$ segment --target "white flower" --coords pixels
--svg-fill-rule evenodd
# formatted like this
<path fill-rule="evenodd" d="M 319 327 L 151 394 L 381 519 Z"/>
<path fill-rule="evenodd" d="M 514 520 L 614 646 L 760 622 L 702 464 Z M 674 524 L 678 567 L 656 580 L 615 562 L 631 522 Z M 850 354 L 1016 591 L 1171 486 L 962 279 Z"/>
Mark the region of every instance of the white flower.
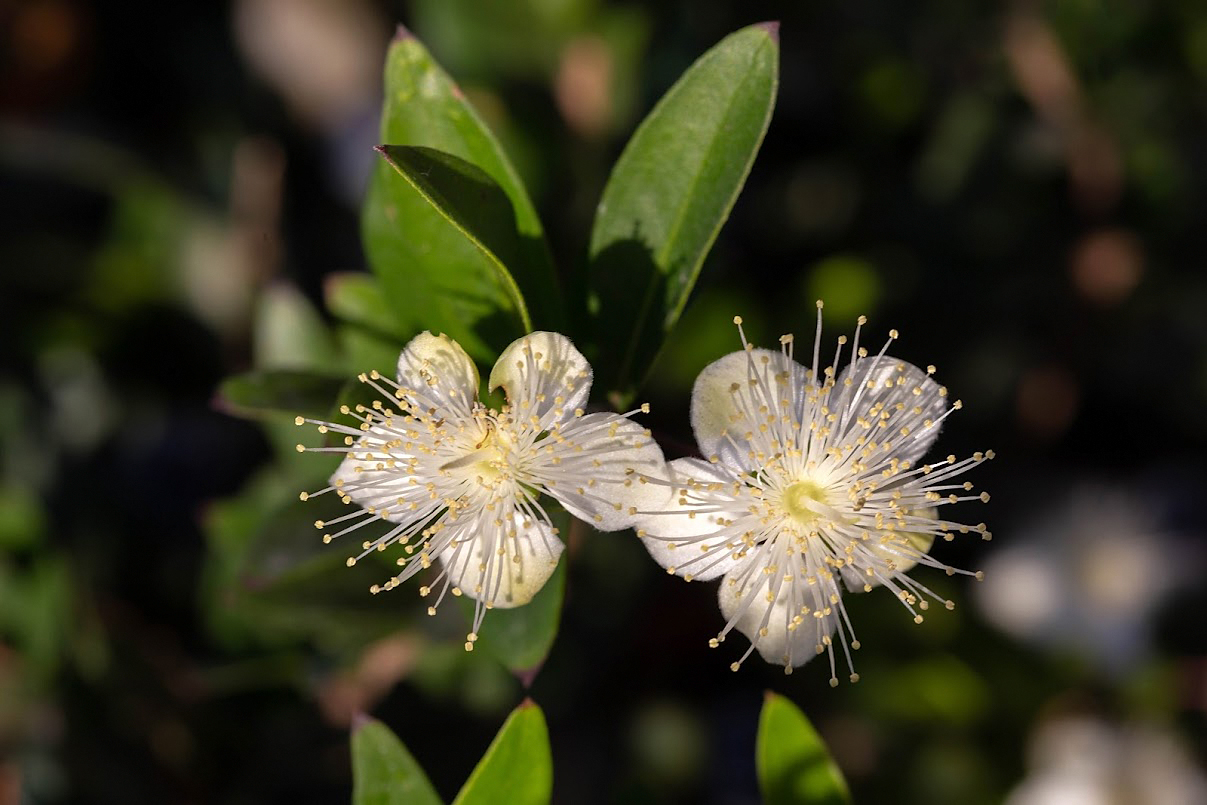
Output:
<path fill-rule="evenodd" d="M 745 341 L 740 318 L 735 318 L 745 348 L 708 365 L 694 382 L 690 420 L 704 459 L 684 458 L 668 463 L 672 497 L 665 509 L 644 509 L 637 520 L 638 532 L 653 557 L 670 572 L 691 580 L 722 579 L 718 601 L 727 623 L 710 645 L 716 647 L 735 628 L 753 642 L 733 667 L 734 671 L 756 648 L 766 661 L 784 665 L 787 673 L 816 654 L 829 653 L 832 684 L 836 684 L 834 642 L 836 634 L 853 681 L 858 680 L 849 651 L 860 647 L 842 602 L 839 577 L 850 591 L 867 591 L 880 584 L 893 592 L 918 623 L 931 600 L 954 606 L 904 574 L 917 563 L 965 574 L 927 555 L 936 536 L 951 540 L 954 532 L 976 531 L 989 538 L 985 525 L 967 526 L 940 517 L 940 507 L 963 500 L 989 500 L 954 479 L 993 452 L 959 460 L 953 455 L 925 465 L 917 463 L 937 437 L 941 421 L 961 406 L 923 370 L 885 354 L 897 331 L 874 357 L 858 344 L 865 319 L 860 316 L 849 363 L 835 376 L 847 339 L 840 336 L 833 364 L 817 373 L 793 361 L 793 336 L 781 336 L 781 352 L 757 349 Z M 812 366 L 819 367 L 822 305 L 820 301 Z"/>
<path fill-rule="evenodd" d="M 439 588 L 432 615 L 446 592 L 472 597 L 477 605 L 465 649 L 471 650 L 487 608 L 512 608 L 529 602 L 551 576 L 564 547 L 539 497 L 543 493 L 554 498 L 572 514 L 605 531 L 631 526 L 631 513 L 648 495 L 645 477 L 661 473 L 662 453 L 645 430 L 622 414 L 584 412 L 592 377 L 589 363 L 565 336 L 539 331 L 513 342 L 500 356 L 489 378 L 489 389 L 504 388 L 509 403 L 497 412 L 478 402 L 479 375 L 473 362 L 453 339 L 424 332 L 412 340 L 400 355 L 395 382 L 375 372 L 359 377 L 379 392 L 384 399 L 341 412 L 359 421 L 358 427 L 297 418 L 344 436 L 344 447 L 297 448 L 306 451 L 347 453 L 326 489 L 302 494 L 303 500 L 332 491 L 360 509 L 331 521 L 315 523 L 329 543 L 372 523 L 389 522 L 384 534 L 364 541 L 348 566 L 372 552 L 396 544 L 403 546 L 399 573 L 371 592 L 391 589 L 438 560 L 439 576 L 419 590 L 424 597 Z"/>
<path fill-rule="evenodd" d="M 987 581 L 977 589 L 977 601 L 985 618 L 1009 634 L 1058 652 L 1084 655 L 1098 669 L 1121 676 L 1151 660 L 1155 611 L 1174 589 L 1201 577 L 1201 562 L 1188 545 L 1197 535 L 1181 538 L 1162 522 L 1161 512 L 1169 508 L 1161 490 L 1137 489 L 1083 480 L 1047 509 L 1038 509 L 1033 520 L 1023 525 L 1003 549 L 991 553 L 986 560 Z"/>
<path fill-rule="evenodd" d="M 1207 802 L 1207 779 L 1180 736 L 1159 725 L 1135 721 L 1121 723 L 1086 714 L 1064 714 L 1046 719 L 1034 729 L 1028 748 L 1029 774 L 1006 796 L 1005 805 L 1056 805 L 1142 802 L 1148 805 L 1184 805 Z"/>

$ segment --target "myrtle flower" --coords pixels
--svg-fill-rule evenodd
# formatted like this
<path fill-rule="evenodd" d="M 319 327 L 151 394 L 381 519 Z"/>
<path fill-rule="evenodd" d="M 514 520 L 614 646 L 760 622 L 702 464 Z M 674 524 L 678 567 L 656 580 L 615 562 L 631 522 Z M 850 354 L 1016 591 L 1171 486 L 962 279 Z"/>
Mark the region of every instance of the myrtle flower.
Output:
<path fill-rule="evenodd" d="M 1054 803 L 1117 803 L 1140 802 L 1150 805 L 1183 805 L 1207 802 L 1207 777 L 1180 735 L 1166 727 L 1153 723 L 1108 719 L 1091 713 L 1065 712 L 1047 716 L 1034 728 L 1027 747 L 1028 773 L 1005 798 L 1004 805 L 1050 805 Z"/>
<path fill-rule="evenodd" d="M 1031 520 L 1021 525 L 1002 549 L 992 552 L 986 559 L 987 580 L 977 588 L 977 602 L 986 620 L 1016 638 L 1064 654 L 1082 655 L 1100 672 L 1121 676 L 1151 662 L 1157 611 L 1177 588 L 1201 577 L 1202 559 L 1191 546 L 1201 538 L 1198 534 L 1178 534 L 1162 514 L 1177 508 L 1176 486 L 1166 485 L 1151 489 L 1082 480 L 1064 494 L 1053 494 L 1051 482 L 1045 482 L 1046 496 L 1055 501 L 1047 507 L 1036 507 Z"/>
<path fill-rule="evenodd" d="M 713 362 L 697 377 L 691 398 L 691 423 L 704 459 L 686 458 L 670 461 L 665 481 L 673 493 L 665 508 L 643 510 L 637 518 L 638 532 L 652 556 L 670 572 L 691 581 L 721 578 L 718 601 L 727 624 L 709 644 L 715 648 L 735 629 L 750 638 L 752 644 L 731 667 L 735 672 L 756 648 L 767 662 L 785 665 L 785 673 L 819 653 L 829 654 L 832 685 L 836 685 L 834 642 L 840 644 L 852 681 L 857 681 L 850 650 L 860 648 L 842 600 L 839 578 L 850 591 L 887 587 L 919 623 L 931 600 L 954 607 L 905 573 L 918 564 L 964 574 L 927 554 L 936 537 L 952 540 L 954 532 L 976 532 L 989 539 L 985 524 L 968 526 L 941 517 L 941 508 L 960 501 L 989 499 L 956 478 L 993 452 L 918 463 L 937 437 L 941 423 L 962 405 L 930 377 L 935 367 L 924 370 L 885 354 L 897 331 L 874 356 L 859 343 L 866 318 L 859 318 L 847 365 L 837 373 L 848 338 L 840 336 L 833 363 L 817 372 L 795 362 L 793 336 L 781 336 L 779 352 L 752 347 L 735 317 L 744 348 Z M 821 301 L 811 364 L 820 367 Z"/>
<path fill-rule="evenodd" d="M 358 422 L 350 426 L 297 417 L 297 424 L 316 424 L 320 432 L 343 434 L 343 447 L 298 447 L 299 451 L 346 453 L 326 488 L 301 495 L 303 500 L 332 492 L 359 509 L 332 520 L 316 522 L 325 542 L 360 537 L 362 527 L 386 522 L 384 533 L 363 540 L 348 565 L 395 544 L 402 547 L 398 574 L 370 590 L 374 593 L 391 589 L 434 563 L 440 567 L 435 579 L 419 589 L 422 596 L 436 595 L 431 615 L 447 593 L 470 596 L 476 603 L 466 649 L 471 651 L 487 609 L 516 607 L 529 602 L 551 576 L 564 547 L 539 496 L 547 493 L 572 514 L 605 531 L 631 526 L 630 510 L 648 493 L 643 479 L 664 466 L 661 452 L 645 430 L 625 414 L 584 412 L 592 380 L 590 364 L 565 336 L 540 331 L 516 340 L 502 352 L 489 378 L 490 391 L 503 387 L 508 403 L 496 411 L 478 401 L 479 375 L 473 362 L 453 339 L 424 332 L 413 339 L 400 354 L 396 382 L 375 371 L 358 377 L 382 396 L 370 406 L 343 407 L 340 412 Z"/>

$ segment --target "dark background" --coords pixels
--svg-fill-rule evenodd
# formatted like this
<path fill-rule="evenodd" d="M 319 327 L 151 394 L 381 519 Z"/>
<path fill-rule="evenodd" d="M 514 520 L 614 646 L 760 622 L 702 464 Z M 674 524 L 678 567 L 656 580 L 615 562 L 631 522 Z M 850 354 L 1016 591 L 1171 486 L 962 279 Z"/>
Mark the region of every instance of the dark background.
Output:
<path fill-rule="evenodd" d="M 752 660 L 737 675 L 707 642 L 721 624 L 712 585 L 686 585 L 661 573 L 631 536 L 598 534 L 570 547 L 570 585 L 560 638 L 529 692 L 550 718 L 558 802 L 756 802 L 753 741 L 764 689 L 787 693 L 821 729 L 860 802 L 1031 802 L 1065 782 L 1123 802 L 1192 802 L 1205 795 L 1207 652 L 1204 521 L 1207 343 L 1207 6 L 1197 2 L 720 2 L 259 0 L 190 4 L 9 0 L 0 5 L 0 452 L 0 802 L 339 802 L 350 792 L 347 728 L 353 711 L 368 710 L 393 727 L 450 800 L 524 690 L 487 656 L 463 654 L 457 612 L 428 622 L 411 587 L 366 603 L 358 580 L 340 592 L 393 633 L 365 642 L 355 613 L 297 624 L 262 602 L 226 590 L 223 547 L 281 459 L 275 430 L 223 414 L 212 403 L 221 378 L 264 361 L 267 299 L 320 309 L 325 276 L 363 267 L 356 208 L 373 156 L 381 61 L 395 22 L 406 23 L 456 78 L 509 149 L 538 204 L 563 275 L 582 267 L 593 206 L 628 133 L 691 61 L 733 29 L 765 19 L 782 19 L 779 105 L 751 176 L 705 267 L 693 302 L 647 383 L 651 425 L 671 456 L 693 450 L 685 410 L 694 374 L 739 343 L 729 320 L 739 312 L 757 344 L 792 330 L 807 344 L 818 296 L 827 299 L 826 349 L 865 312 L 875 339 L 900 328 L 899 358 L 939 366 L 939 377 L 965 405 L 939 439 L 942 453 L 994 448 L 999 457 L 970 478 L 994 500 L 964 517 L 989 522 L 995 541 L 936 546 L 945 562 L 988 571 L 982 586 L 919 570 L 917 577 L 958 602 L 915 627 L 884 592 L 851 597 L 862 681 L 830 690 L 826 669 L 807 665 L 790 677 Z"/>

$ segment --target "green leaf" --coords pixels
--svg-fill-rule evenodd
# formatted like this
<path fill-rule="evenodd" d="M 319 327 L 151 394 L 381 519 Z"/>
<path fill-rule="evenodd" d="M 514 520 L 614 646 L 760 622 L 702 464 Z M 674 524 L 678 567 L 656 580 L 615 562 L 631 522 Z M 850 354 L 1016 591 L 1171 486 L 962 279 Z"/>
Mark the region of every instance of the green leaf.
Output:
<path fill-rule="evenodd" d="M 509 199 L 500 186 L 486 173 L 472 164 L 452 154 L 421 146 L 382 145 L 376 149 L 399 175 L 478 251 L 481 264 L 472 269 L 474 273 L 489 274 L 493 272 L 495 281 L 517 313 L 525 332 L 532 331 L 532 323 L 523 297 L 507 266 L 522 262 L 521 236 L 518 231 Z"/>
<path fill-rule="evenodd" d="M 375 719 L 366 719 L 354 727 L 351 742 L 353 773 L 353 805 L 442 805 L 442 801 L 433 788 L 424 772 L 403 744 L 388 727 Z"/>
<path fill-rule="evenodd" d="M 796 805 L 800 803 L 825 803 L 835 805 L 850 802 L 850 794 L 842 774 L 830 756 L 824 743 L 804 714 L 786 697 L 768 691 L 759 722 L 756 753 L 756 763 L 760 787 L 765 805 Z"/>
<path fill-rule="evenodd" d="M 5 552 L 29 549 L 41 543 L 47 531 L 47 514 L 39 497 L 32 489 L 13 483 L 0 487 L 0 551 Z"/>
<path fill-rule="evenodd" d="M 350 370 L 370 371 L 375 368 L 385 377 L 395 377 L 397 363 L 404 344 L 387 336 L 380 336 L 365 328 L 349 324 L 340 326 L 336 332 L 336 338 L 345 357 L 346 365 Z"/>
<path fill-rule="evenodd" d="M 37 556 L 30 565 L 13 568 L 0 555 L 0 629 L 9 641 L 13 641 L 22 659 L 22 668 L 42 680 L 51 680 L 60 668 L 72 628 L 71 607 L 75 591 L 68 567 L 57 556 Z"/>
<path fill-rule="evenodd" d="M 376 334 L 405 342 L 411 336 L 401 327 L 397 318 L 393 313 L 378 280 L 370 274 L 359 272 L 340 272 L 328 275 L 324 287 L 324 294 L 327 307 L 334 316 L 348 323 L 357 325 Z"/>
<path fill-rule="evenodd" d="M 324 532 L 338 533 L 347 523 L 319 528 L 318 524 L 332 521 L 351 512 L 335 494 L 330 493 L 299 500 L 299 489 L 263 512 L 242 548 L 238 581 L 243 590 L 262 596 L 272 595 L 300 600 L 308 595 L 314 598 L 318 589 L 333 593 L 342 599 L 369 602 L 373 599 L 367 590 L 372 584 L 384 580 L 386 573 L 393 569 L 392 558 L 374 551 L 350 570 L 347 566 L 348 557 L 360 554 L 362 541 L 379 535 L 368 528 L 344 537 L 337 537 L 328 544 L 322 540 Z M 322 486 L 327 483 L 325 478 L 315 486 Z"/>
<path fill-rule="evenodd" d="M 264 289 L 258 301 L 254 325 L 255 366 L 260 370 L 277 369 L 326 371 L 337 370 L 340 366 L 340 359 L 331 332 L 319 313 L 296 287 L 287 283 L 276 283 Z"/>
<path fill-rule="evenodd" d="M 545 805 L 551 800 L 553 773 L 547 726 L 542 710 L 530 700 L 525 700 L 509 717 L 502 727 L 454 801 L 454 805 L 496 805 L 501 802 L 510 805 Z"/>
<path fill-rule="evenodd" d="M 474 644 L 476 649 L 487 652 L 512 671 L 522 675 L 535 671 L 547 656 L 557 635 L 566 584 L 566 562 L 562 560 L 545 585 L 528 604 L 512 609 L 493 608 L 485 616 L 478 641 Z M 468 617 L 472 618 L 474 602 L 463 597 L 457 599 Z"/>
<path fill-rule="evenodd" d="M 331 407 L 347 381 L 347 377 L 334 377 L 306 371 L 284 370 L 266 370 L 246 373 L 228 378 L 219 386 L 217 405 L 231 413 L 246 416 L 277 414 L 324 419 L 329 415 Z"/>
<path fill-rule="evenodd" d="M 362 212 L 362 234 L 370 264 L 403 332 L 442 331 L 457 339 L 470 355 L 488 364 L 508 343 L 526 331 L 525 319 L 514 295 L 475 245 L 415 188 L 384 161 L 376 166 Z M 516 172 L 497 141 L 458 88 L 417 39 L 401 28 L 387 55 L 381 139 L 384 143 L 431 147 L 471 162 L 494 181 L 510 201 L 509 220 L 518 233 L 515 262 L 507 264 L 537 328 L 560 329 L 560 302 L 549 253 L 538 216 Z"/>
<path fill-rule="evenodd" d="M 331 493 L 302 502 L 298 491 L 325 487 L 335 457 L 296 457 L 304 472 L 282 473 L 279 468 L 258 478 L 240 497 L 219 502 L 207 510 L 206 529 L 210 547 L 203 587 L 213 603 L 205 608 L 217 631 L 232 639 L 252 639 L 272 646 L 310 639 L 328 655 L 353 655 L 368 643 L 408 625 L 416 607 L 409 601 L 370 595 L 369 588 L 393 575 L 392 555 L 373 553 L 350 569 L 345 565 L 348 556 L 359 552 L 360 542 L 347 542 L 342 538 L 325 545 L 313 523 L 350 513 Z"/>
<path fill-rule="evenodd" d="M 778 75 L 778 25 L 765 23 L 738 30 L 707 52 L 687 70 L 640 125 L 612 170 L 598 208 L 590 241 L 590 291 L 599 342 L 615 341 L 615 348 L 599 357 L 595 367 L 597 379 L 621 401 L 628 397 L 647 372 L 664 339 L 681 314 L 707 254 L 741 190 L 766 131 L 774 107 Z"/>

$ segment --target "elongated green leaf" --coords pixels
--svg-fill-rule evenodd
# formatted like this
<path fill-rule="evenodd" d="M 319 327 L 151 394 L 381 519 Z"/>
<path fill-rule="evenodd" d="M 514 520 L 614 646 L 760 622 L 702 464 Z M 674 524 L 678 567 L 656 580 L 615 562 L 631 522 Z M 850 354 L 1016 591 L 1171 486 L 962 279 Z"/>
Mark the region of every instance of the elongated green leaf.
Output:
<path fill-rule="evenodd" d="M 597 211 L 590 242 L 590 286 L 600 342 L 616 342 L 595 364 L 597 380 L 623 400 L 644 377 L 664 338 L 680 316 L 706 256 L 745 181 L 769 123 L 775 99 L 778 76 L 778 24 L 766 23 L 747 27 L 727 37 L 697 60 L 667 93 L 638 128 L 613 169 Z"/>
<path fill-rule="evenodd" d="M 382 161 L 374 171 L 362 213 L 362 232 L 369 261 L 404 332 L 443 331 L 456 338 L 471 355 L 487 362 L 526 329 L 513 292 L 483 260 L 479 249 L 399 173 Z M 531 313 L 534 327 L 559 329 L 560 304 L 549 254 L 535 209 L 502 148 L 457 87 L 418 40 L 402 28 L 387 53 L 381 142 L 435 148 L 474 164 L 494 181 L 511 202 L 510 219 L 519 235 L 516 259 L 509 269 Z"/>
<path fill-rule="evenodd" d="M 454 805 L 497 805 L 504 802 L 510 805 L 546 805 L 551 800 L 553 772 L 547 725 L 543 714 L 538 705 L 527 699 L 509 717 L 502 727 L 454 801 Z"/>
<path fill-rule="evenodd" d="M 353 773 L 353 805 L 442 805 L 442 801 L 433 788 L 424 772 L 401 741 L 382 723 L 373 719 L 367 719 L 354 727 L 351 742 Z"/>
<path fill-rule="evenodd" d="M 757 773 L 765 805 L 798 805 L 802 803 L 836 805 L 850 802 L 850 795 L 842 774 L 831 758 L 824 743 L 804 714 L 789 699 L 768 691 L 759 722 L 756 756 Z"/>
<path fill-rule="evenodd" d="M 507 194 L 484 171 L 457 156 L 428 147 L 384 145 L 377 148 L 388 164 L 478 251 L 481 265 L 473 268 L 475 273 L 494 274 L 495 282 L 514 307 L 525 331 L 532 331 L 532 322 L 523 297 L 507 266 L 519 264 L 523 260 L 521 240 Z"/>
<path fill-rule="evenodd" d="M 336 377 L 305 371 L 281 370 L 267 370 L 246 373 L 228 378 L 219 387 L 217 405 L 227 411 L 244 416 L 271 415 L 305 416 L 325 419 L 346 381 L 346 377 Z"/>

